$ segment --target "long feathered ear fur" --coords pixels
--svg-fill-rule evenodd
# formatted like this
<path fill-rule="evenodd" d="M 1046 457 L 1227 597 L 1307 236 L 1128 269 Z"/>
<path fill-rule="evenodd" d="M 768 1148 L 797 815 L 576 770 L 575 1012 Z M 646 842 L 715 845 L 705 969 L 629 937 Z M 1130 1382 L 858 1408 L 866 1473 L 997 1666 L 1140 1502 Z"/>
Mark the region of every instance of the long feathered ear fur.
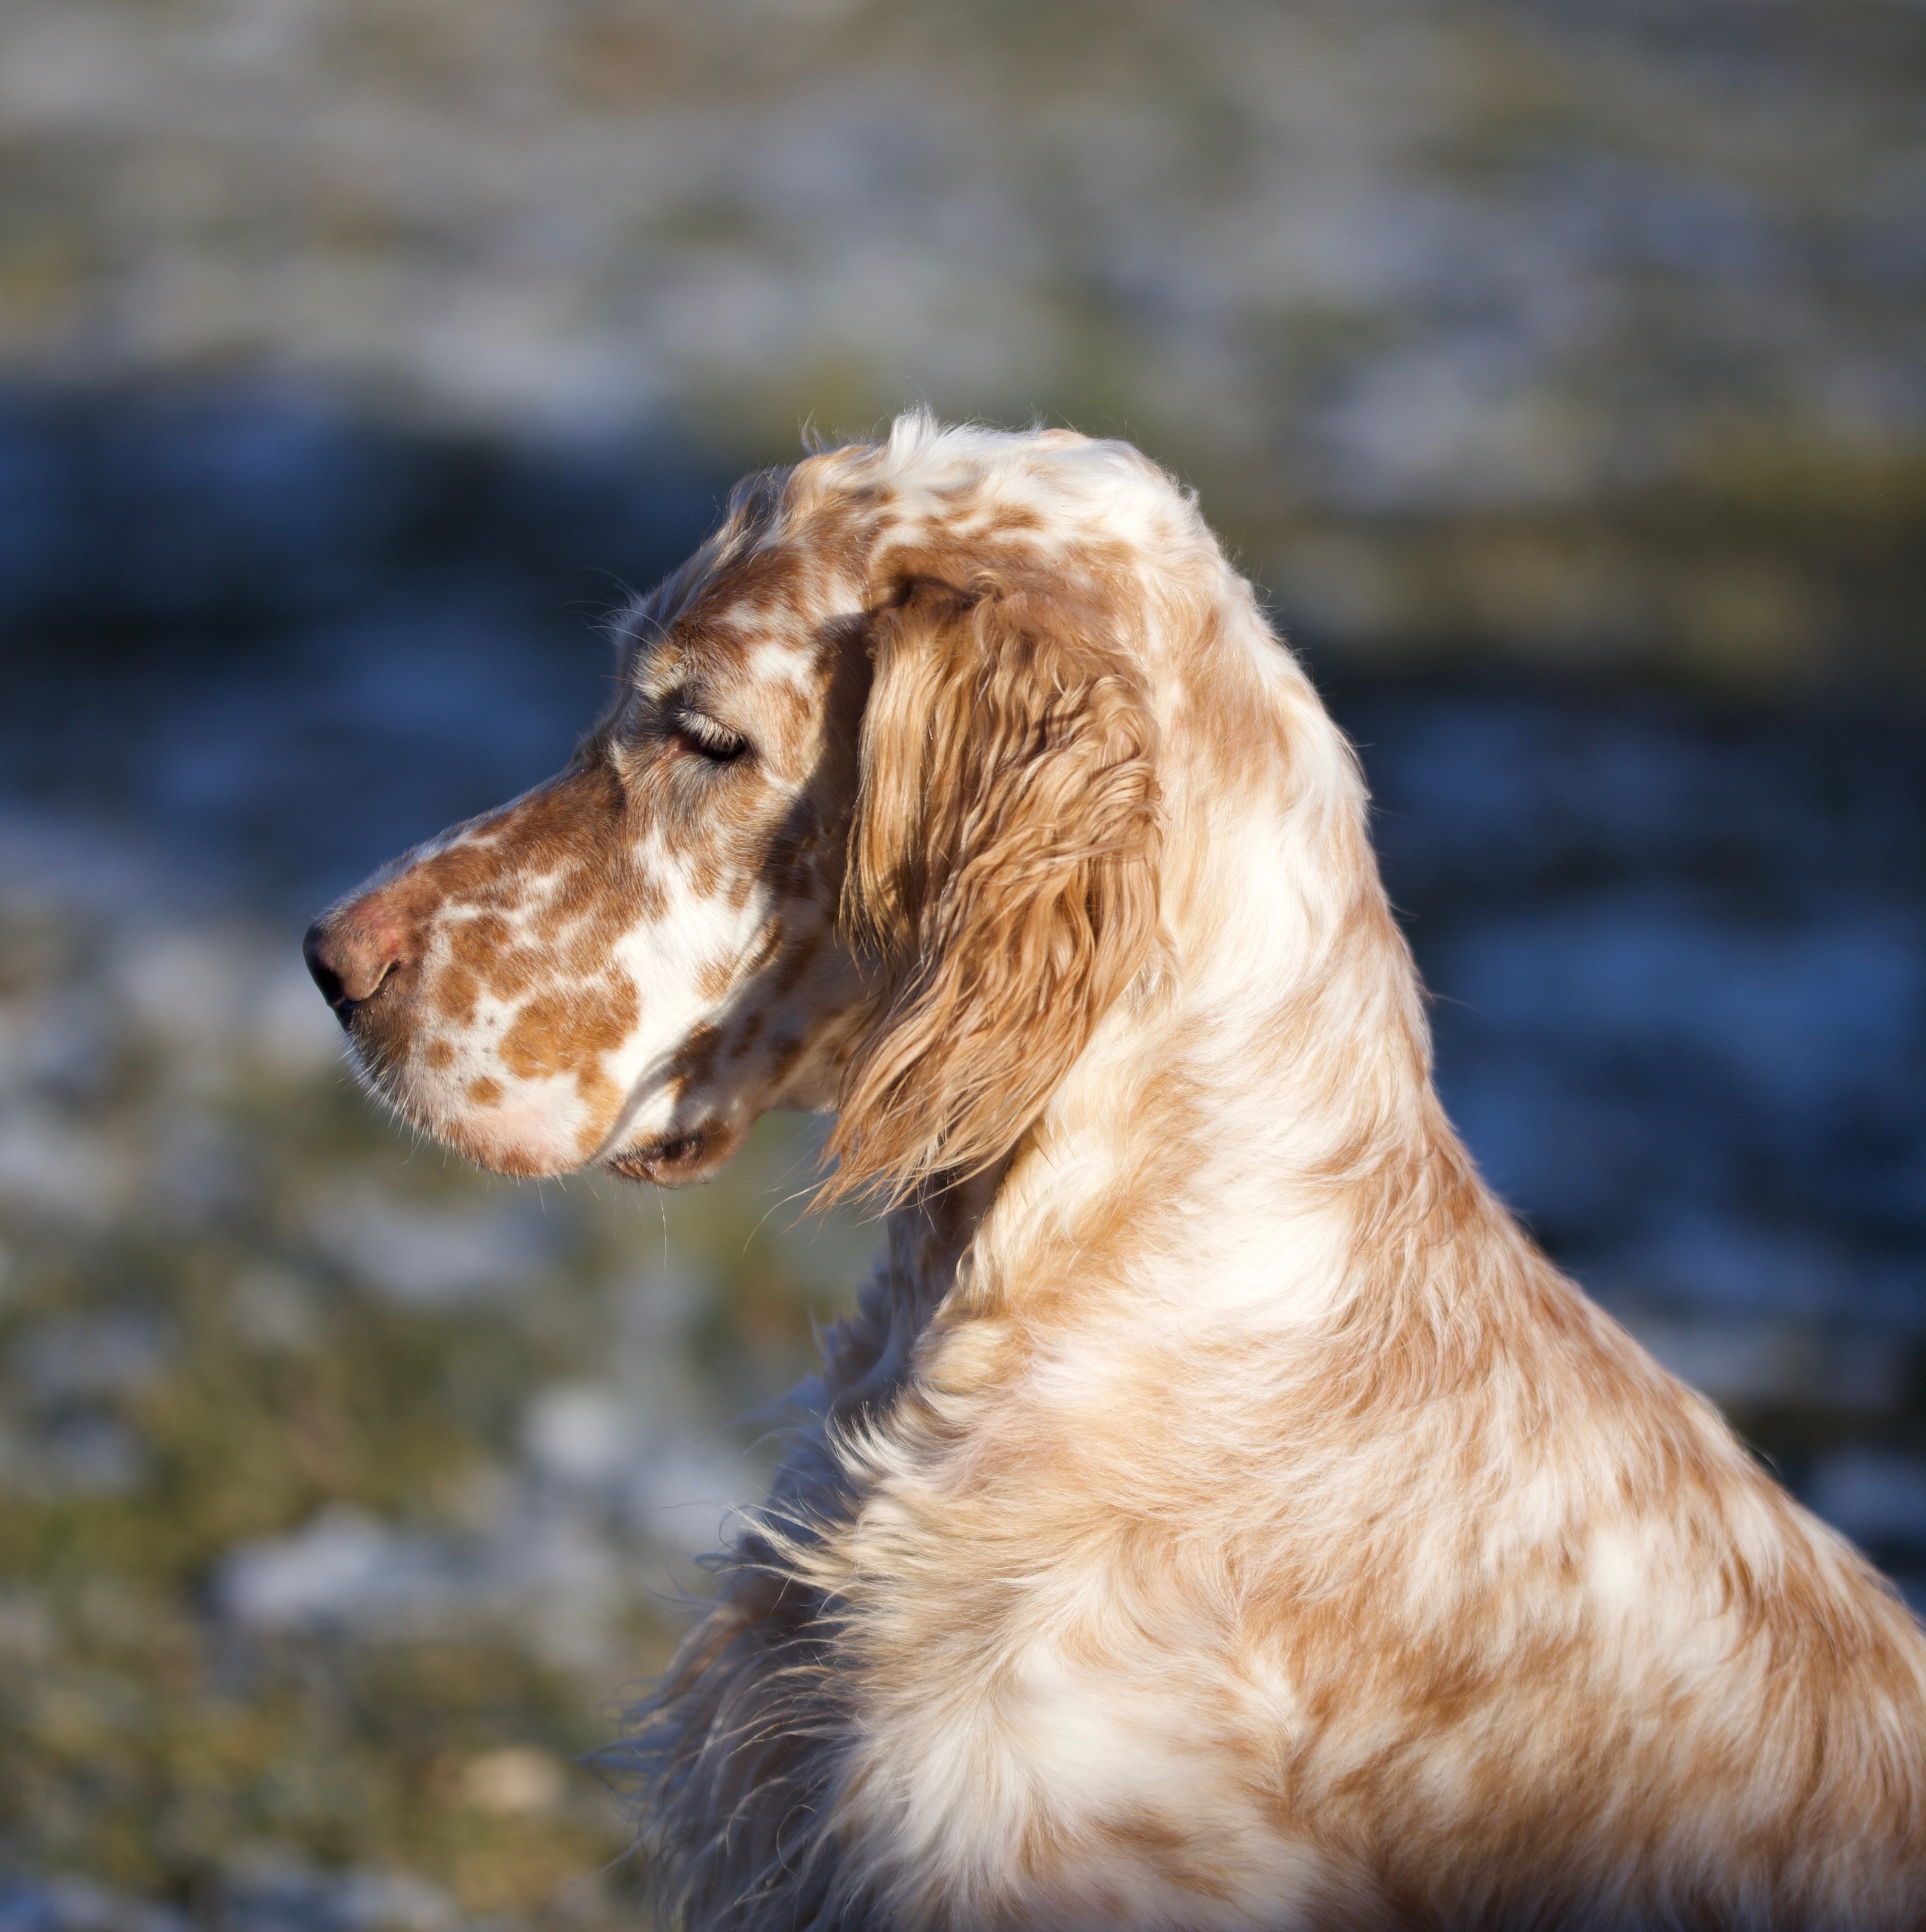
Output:
<path fill-rule="evenodd" d="M 873 682 L 864 716 L 843 914 L 850 944 L 881 965 L 881 988 L 842 1083 L 830 1195 L 871 1190 L 894 1202 L 930 1178 L 962 1179 L 996 1164 L 1013 1150 L 1149 951 L 1157 929 L 1155 730 L 1134 664 L 1113 640 L 1100 608 L 1058 592 L 975 578 L 963 587 L 924 580 L 875 621 Z"/>

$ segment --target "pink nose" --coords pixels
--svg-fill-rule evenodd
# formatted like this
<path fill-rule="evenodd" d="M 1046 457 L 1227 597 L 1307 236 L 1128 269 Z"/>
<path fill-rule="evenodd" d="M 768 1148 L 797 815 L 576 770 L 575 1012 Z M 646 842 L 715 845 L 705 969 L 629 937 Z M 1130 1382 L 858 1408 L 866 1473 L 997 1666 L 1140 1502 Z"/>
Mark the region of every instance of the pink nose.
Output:
<path fill-rule="evenodd" d="M 302 951 L 308 970 L 326 1000 L 345 1026 L 361 1004 L 371 998 L 404 957 L 401 940 L 394 926 L 363 900 L 317 921 L 305 934 Z"/>

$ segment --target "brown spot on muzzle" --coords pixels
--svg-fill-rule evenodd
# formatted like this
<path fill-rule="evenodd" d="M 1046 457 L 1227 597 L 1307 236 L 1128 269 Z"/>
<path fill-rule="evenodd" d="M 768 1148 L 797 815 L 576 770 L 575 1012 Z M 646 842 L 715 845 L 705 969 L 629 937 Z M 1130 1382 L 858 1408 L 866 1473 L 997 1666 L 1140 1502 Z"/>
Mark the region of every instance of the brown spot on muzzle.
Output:
<path fill-rule="evenodd" d="M 430 918 L 444 905 L 503 915 L 526 906 L 536 882 L 561 878 L 596 901 L 605 896 L 598 888 L 637 885 L 627 860 L 626 800 L 617 776 L 602 759 L 590 754 L 578 766 L 461 832 L 456 843 L 407 868 L 384 890 L 406 904 L 417 919 Z M 505 937 L 508 927 L 500 923 L 490 927 L 491 934 Z"/>
<path fill-rule="evenodd" d="M 639 1015 L 636 988 L 611 959 L 620 936 L 660 907 L 660 890 L 636 865 L 626 797 L 616 772 L 591 752 L 576 767 L 494 815 L 458 830 L 450 844 L 402 869 L 348 910 L 395 933 L 402 965 L 389 971 L 380 997 L 356 1012 L 351 1028 L 372 1070 L 391 1073 L 407 1065 L 424 1012 L 460 1028 L 473 1024 L 484 997 L 518 1008 L 498 1048 L 505 1067 L 525 1078 L 572 1074 L 591 1112 L 611 1116 L 617 1100 L 601 1061 L 626 1037 Z M 421 1057 L 425 1064 L 445 1067 L 452 1058 L 444 1036 Z"/>
<path fill-rule="evenodd" d="M 536 994 L 521 1007 L 499 1047 L 503 1064 L 520 1078 L 533 1079 L 576 1072 L 620 1046 L 638 1018 L 639 1004 L 633 983 L 626 975 L 611 975 L 600 981 Z"/>

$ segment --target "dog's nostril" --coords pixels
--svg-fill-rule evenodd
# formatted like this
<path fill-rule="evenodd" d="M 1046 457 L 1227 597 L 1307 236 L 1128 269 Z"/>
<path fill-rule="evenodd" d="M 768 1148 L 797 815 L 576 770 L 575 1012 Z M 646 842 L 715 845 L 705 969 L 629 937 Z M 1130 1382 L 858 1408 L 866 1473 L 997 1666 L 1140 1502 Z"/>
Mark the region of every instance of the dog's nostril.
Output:
<path fill-rule="evenodd" d="M 327 1004 L 332 1007 L 338 1007 L 345 997 L 341 980 L 329 958 L 326 936 L 323 922 L 317 921 L 308 929 L 303 938 L 302 951 L 308 971 Z"/>
<path fill-rule="evenodd" d="M 392 934 L 383 926 L 350 924 L 336 928 L 325 918 L 311 926 L 303 938 L 302 954 L 310 973 L 325 1000 L 345 1024 L 357 1006 L 375 994 L 400 961 Z"/>

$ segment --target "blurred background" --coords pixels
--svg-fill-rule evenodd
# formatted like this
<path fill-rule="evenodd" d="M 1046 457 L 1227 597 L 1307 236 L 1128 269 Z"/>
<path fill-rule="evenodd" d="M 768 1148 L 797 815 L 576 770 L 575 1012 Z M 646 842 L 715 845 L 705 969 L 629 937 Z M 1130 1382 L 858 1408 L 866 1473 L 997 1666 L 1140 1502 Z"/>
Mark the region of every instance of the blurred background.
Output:
<path fill-rule="evenodd" d="M 489 1181 L 398 1134 L 353 1089 L 296 950 L 307 919 L 385 856 L 555 769 L 606 686 L 599 616 L 687 552 L 736 474 L 924 398 L 945 413 L 1128 436 L 1192 482 L 1363 750 L 1389 880 L 1432 986 L 1447 1099 L 1489 1174 L 1585 1285 L 1720 1403 L 1789 1482 L 1926 1599 L 1926 12 L 1900 0 L 13 0 L 0 14 L 0 1932 L 340 1932 L 640 1923 L 619 1808 L 580 1764 L 666 1654 L 723 1519 L 759 1489 L 791 1384 L 861 1264 L 870 1229 L 803 1216 L 810 1135 L 772 1120 L 724 1180 L 693 1193 Z"/>

